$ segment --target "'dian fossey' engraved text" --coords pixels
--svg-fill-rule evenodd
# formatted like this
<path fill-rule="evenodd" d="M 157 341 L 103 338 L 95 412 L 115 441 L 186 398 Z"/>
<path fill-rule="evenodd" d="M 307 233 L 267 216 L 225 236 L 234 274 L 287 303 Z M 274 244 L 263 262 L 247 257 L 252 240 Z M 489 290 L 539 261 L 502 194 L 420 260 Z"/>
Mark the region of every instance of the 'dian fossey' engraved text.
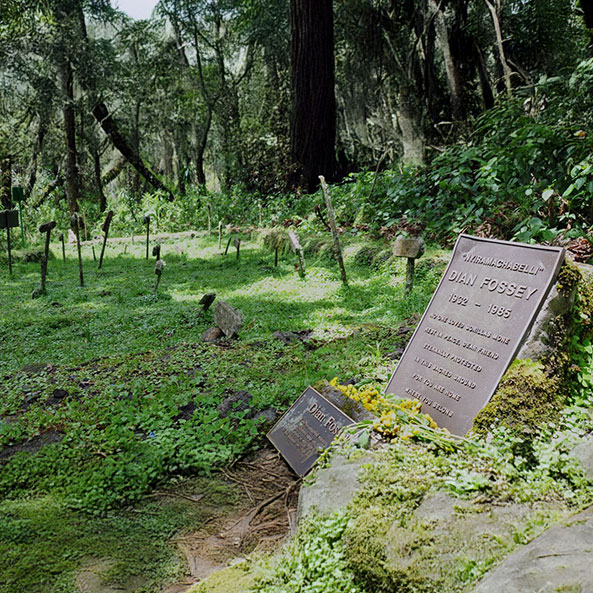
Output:
<path fill-rule="evenodd" d="M 309 413 L 333 435 L 337 435 L 340 427 L 338 425 L 336 419 L 332 416 L 325 413 L 319 404 L 314 402 L 307 408 L 307 412 Z"/>
<path fill-rule="evenodd" d="M 452 269 L 447 276 L 448 281 L 474 287 L 494 293 L 528 301 L 539 289 L 536 287 L 532 287 L 525 285 L 489 277 L 484 277 L 478 282 L 479 278 L 477 274 L 473 274 Z"/>

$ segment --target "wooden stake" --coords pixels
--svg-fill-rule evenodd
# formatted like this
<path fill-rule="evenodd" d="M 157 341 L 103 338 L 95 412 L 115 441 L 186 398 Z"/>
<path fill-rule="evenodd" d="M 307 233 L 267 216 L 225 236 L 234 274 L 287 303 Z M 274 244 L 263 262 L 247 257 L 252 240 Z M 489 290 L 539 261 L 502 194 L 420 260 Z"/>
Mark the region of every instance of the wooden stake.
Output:
<path fill-rule="evenodd" d="M 207 205 L 208 226 L 208 236 L 212 235 L 211 234 L 211 205 L 209 202 Z"/>
<path fill-rule="evenodd" d="M 81 250 L 80 237 L 80 215 L 75 212 L 71 218 L 71 225 L 74 229 L 76 236 L 78 258 L 80 286 L 83 287 L 84 285 L 84 281 Z"/>
<path fill-rule="evenodd" d="M 232 238 L 232 235 L 230 235 L 228 240 L 224 254 L 226 256 L 228 252 Z"/>
<path fill-rule="evenodd" d="M 346 286 L 348 285 L 347 277 L 342 254 L 335 218 L 330 196 L 324 176 L 319 176 L 325 200 L 326 205 L 328 212 L 328 216 L 333 238 L 333 243 L 334 253 L 340 268 L 342 283 Z"/>
<path fill-rule="evenodd" d="M 407 258 L 406 276 L 406 280 L 404 293 L 404 297 L 407 298 L 409 295 L 413 287 L 414 272 L 415 266 L 415 258 Z"/>
<path fill-rule="evenodd" d="M 104 235 L 102 247 L 99 260 L 98 269 L 102 268 L 102 264 L 108 236 L 110 225 L 114 213 L 111 209 L 107 214 L 103 227 Z"/>
<path fill-rule="evenodd" d="M 219 221 L 218 226 L 218 238 L 219 236 L 218 243 L 218 248 L 221 249 L 222 241 L 222 221 Z"/>

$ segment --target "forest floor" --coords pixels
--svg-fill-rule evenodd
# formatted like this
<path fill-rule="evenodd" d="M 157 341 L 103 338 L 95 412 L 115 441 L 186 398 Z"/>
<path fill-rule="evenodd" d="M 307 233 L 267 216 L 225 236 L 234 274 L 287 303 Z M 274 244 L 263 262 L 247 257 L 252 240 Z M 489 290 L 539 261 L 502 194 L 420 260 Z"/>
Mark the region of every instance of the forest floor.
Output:
<path fill-rule="evenodd" d="M 334 377 L 387 381 L 404 340 L 398 328 L 412 326 L 436 287 L 445 262 L 442 252 L 430 251 L 417 265 L 416 286 L 410 298 L 403 300 L 404 262 L 390 260 L 372 267 L 355 256 L 369 243 L 360 237 L 343 237 L 350 287 L 342 286 L 336 264 L 327 253 L 307 253 L 307 278 L 296 275 L 293 254 L 283 255 L 275 268 L 274 255 L 248 234 L 242 237 L 240 260 L 221 253 L 217 237 L 185 233 L 161 237 L 162 257 L 166 263 L 158 293 L 154 294 L 154 258 L 145 259 L 145 244 L 129 238 L 109 240 L 102 270 L 97 269 L 90 243 L 83 245 L 85 286 L 79 286 L 75 247 L 67 244 L 66 262 L 62 261 L 60 244 L 52 244 L 46 296 L 32 300 L 31 293 L 39 283 L 39 263 L 16 260 L 10 277 L 4 260 L 0 262 L 0 344 L 0 376 L 3 388 L 0 398 L 0 593 L 149 592 L 177 593 L 214 569 L 254 549 L 274 549 L 293 526 L 298 482 L 266 441 L 264 425 L 256 413 L 272 409 L 279 415 L 310 383 Z M 242 312 L 245 322 L 238 338 L 213 344 L 202 341 L 202 334 L 213 325 L 212 309 L 201 316 L 200 298 L 210 291 Z M 222 401 L 247 391 L 248 404 L 223 417 L 216 408 Z"/>

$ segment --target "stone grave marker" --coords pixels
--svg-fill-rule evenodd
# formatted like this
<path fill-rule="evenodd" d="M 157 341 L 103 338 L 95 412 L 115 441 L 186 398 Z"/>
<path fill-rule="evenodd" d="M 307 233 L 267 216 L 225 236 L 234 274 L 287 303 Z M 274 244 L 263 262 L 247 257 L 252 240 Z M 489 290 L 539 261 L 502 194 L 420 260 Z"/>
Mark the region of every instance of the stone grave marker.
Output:
<path fill-rule="evenodd" d="M 354 424 L 353 420 L 311 387 L 308 387 L 303 393 L 267 434 L 267 437 L 299 476 L 304 476 L 311 468 L 319 457 L 320 453 L 330 445 L 342 428 Z"/>
<path fill-rule="evenodd" d="M 520 348 L 556 277 L 564 257 L 564 248 L 531 245 L 480 238 L 462 234 L 458 238 L 449 264 L 388 385 L 386 392 L 419 400 L 422 404 L 422 411 L 431 415 L 438 424 L 454 434 L 463 435 L 469 430 L 475 417 L 491 398 L 500 380 Z"/>
<path fill-rule="evenodd" d="M 214 318 L 216 326 L 221 329 L 227 338 L 232 338 L 239 332 L 243 324 L 243 317 L 241 313 L 224 301 L 220 299 L 216 301 L 214 309 Z"/>
<path fill-rule="evenodd" d="M 406 280 L 404 294 L 406 298 L 411 291 L 413 286 L 413 282 L 415 265 L 415 260 L 421 257 L 425 250 L 425 243 L 423 239 L 419 237 L 411 237 L 407 238 L 397 238 L 393 245 L 393 254 L 398 257 L 407 257 Z"/>

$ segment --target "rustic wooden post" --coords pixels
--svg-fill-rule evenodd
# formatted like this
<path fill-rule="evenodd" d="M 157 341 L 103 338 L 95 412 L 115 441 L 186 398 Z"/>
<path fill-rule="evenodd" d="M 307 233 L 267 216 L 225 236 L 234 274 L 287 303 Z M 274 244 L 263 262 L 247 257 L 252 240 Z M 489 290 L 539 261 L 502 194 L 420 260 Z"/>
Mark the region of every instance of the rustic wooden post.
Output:
<path fill-rule="evenodd" d="M 236 238 L 234 241 L 234 245 L 236 249 L 236 256 L 237 262 L 240 258 L 240 250 L 241 240 L 240 238 Z"/>
<path fill-rule="evenodd" d="M 294 231 L 289 231 L 288 233 L 291 244 L 293 251 L 297 254 L 299 262 L 299 274 L 301 278 L 305 278 L 305 264 L 304 253 L 298 237 Z"/>
<path fill-rule="evenodd" d="M 85 209 L 84 208 L 82 209 L 83 221 L 85 237 L 85 241 L 88 241 L 88 233 L 86 219 Z"/>
<path fill-rule="evenodd" d="M 229 236 L 224 254 L 226 256 L 228 252 L 230 245 L 230 244 L 232 240 L 232 236 L 233 235 Z"/>
<path fill-rule="evenodd" d="M 146 258 L 148 261 L 149 257 L 149 248 L 150 226 L 150 215 L 148 214 L 144 216 L 144 223 L 146 226 Z"/>
<path fill-rule="evenodd" d="M 65 240 L 64 233 L 60 233 L 58 237 L 58 238 L 62 245 L 63 260 L 64 262 L 66 261 L 65 246 Z"/>
<path fill-rule="evenodd" d="M 158 259 L 155 264 L 155 271 L 154 271 L 157 276 L 157 277 L 154 289 L 154 293 L 156 294 L 161 278 L 162 272 L 165 266 L 165 262 L 162 260 Z"/>
<path fill-rule="evenodd" d="M 222 221 L 219 221 L 218 226 L 218 248 L 221 249 L 222 241 Z"/>
<path fill-rule="evenodd" d="M 344 285 L 348 285 L 347 277 L 340 244 L 335 218 L 334 211 L 331 203 L 331 199 L 324 176 L 320 175 L 319 177 L 325 199 L 326 207 L 328 211 L 329 222 L 333 238 L 333 247 L 335 256 L 340 268 L 341 278 Z"/>
<path fill-rule="evenodd" d="M 397 238 L 393 245 L 393 252 L 395 256 L 407 258 L 406 275 L 406 280 L 404 292 L 404 298 L 408 297 L 413 287 L 414 272 L 415 266 L 415 259 L 421 257 L 425 250 L 425 243 L 423 239 L 419 237 L 413 237 L 409 238 Z"/>
<path fill-rule="evenodd" d="M 114 214 L 111 209 L 107 214 L 102 228 L 104 235 L 102 247 L 99 260 L 98 269 L 102 268 L 102 264 L 108 236 L 110 225 Z"/>
<path fill-rule="evenodd" d="M 76 211 L 71 218 L 71 226 L 75 233 L 76 237 L 78 258 L 80 286 L 84 286 L 84 280 L 83 271 L 81 250 L 80 233 L 80 225 L 81 217 Z"/>
<path fill-rule="evenodd" d="M 212 235 L 211 234 L 211 205 L 209 202 L 207 205 L 208 229 L 208 236 Z"/>
<path fill-rule="evenodd" d="M 47 269 L 48 261 L 51 230 L 56 226 L 56 221 L 52 221 L 42 224 L 39 228 L 39 233 L 45 233 L 45 243 L 44 252 L 42 256 L 41 263 L 41 279 L 40 294 L 45 294 L 46 290 L 45 286 L 46 282 Z"/>

